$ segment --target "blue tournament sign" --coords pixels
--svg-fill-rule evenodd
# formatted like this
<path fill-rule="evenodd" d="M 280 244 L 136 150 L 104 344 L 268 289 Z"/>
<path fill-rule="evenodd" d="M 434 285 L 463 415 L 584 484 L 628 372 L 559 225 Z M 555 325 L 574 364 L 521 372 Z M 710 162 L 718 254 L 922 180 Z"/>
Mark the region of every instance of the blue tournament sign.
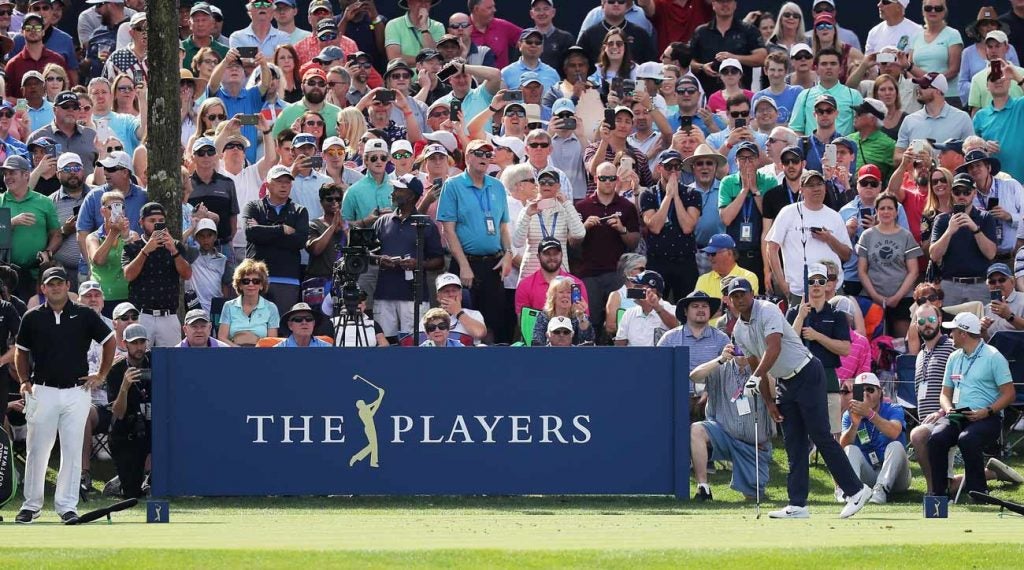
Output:
<path fill-rule="evenodd" d="M 153 424 L 153 496 L 329 495 L 335 494 L 664 494 L 689 495 L 688 350 L 643 348 L 492 348 L 464 349 L 156 349 L 154 356 Z"/>

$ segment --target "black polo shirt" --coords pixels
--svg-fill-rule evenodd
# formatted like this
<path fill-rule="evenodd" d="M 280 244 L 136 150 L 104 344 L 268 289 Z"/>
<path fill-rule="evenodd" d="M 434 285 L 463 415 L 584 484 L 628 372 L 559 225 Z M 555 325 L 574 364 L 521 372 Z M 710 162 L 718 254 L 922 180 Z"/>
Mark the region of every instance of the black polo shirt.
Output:
<path fill-rule="evenodd" d="M 233 180 L 215 171 L 209 183 L 205 182 L 195 173 L 191 174 L 192 191 L 187 202 L 197 209 L 202 202 L 210 212 L 219 215 L 219 222 L 217 223 L 218 243 L 228 243 L 232 240 L 231 229 L 231 218 L 236 216 L 240 213 L 235 186 Z"/>
<path fill-rule="evenodd" d="M 176 311 L 178 304 L 180 278 L 175 267 L 175 261 L 168 250 L 162 246 L 148 254 L 141 271 L 135 279 L 129 283 L 129 301 L 141 310 L 153 310 Z M 121 263 L 123 268 L 128 266 L 141 252 L 148 240 L 144 237 L 124 245 Z M 175 239 L 175 245 L 178 252 L 184 256 L 188 253 L 182 244 Z"/>
<path fill-rule="evenodd" d="M 582 246 L 582 256 L 574 266 L 574 274 L 581 278 L 594 277 L 616 271 L 619 258 L 627 250 L 619 231 L 604 222 L 587 230 Z M 601 204 L 597 193 L 595 193 L 576 202 L 575 207 L 581 218 L 585 221 L 591 216 L 602 218 L 617 214 L 622 225 L 628 232 L 640 232 L 639 217 L 635 207 L 631 201 L 616 194 L 608 205 Z"/>
<path fill-rule="evenodd" d="M 693 60 L 702 63 L 714 62 L 716 54 L 724 51 L 739 55 L 749 55 L 756 49 L 765 48 L 763 40 L 758 30 L 734 17 L 730 28 L 723 33 L 716 28 L 716 21 L 713 17 L 711 21 L 696 28 L 691 41 Z M 722 88 L 722 84 L 717 77 L 710 77 L 701 72 L 697 74 L 700 81 L 710 92 Z M 750 89 L 752 78 L 752 68 L 744 66 L 743 79 L 743 86 Z"/>
<path fill-rule="evenodd" d="M 648 233 L 645 238 L 649 258 L 693 258 L 696 252 L 696 241 L 693 233 L 684 233 L 678 222 L 673 203 L 668 210 L 667 221 L 659 234 Z M 641 212 L 659 209 L 665 197 L 665 193 L 659 184 L 644 191 L 640 197 Z M 679 195 L 685 208 L 694 207 L 700 210 L 702 205 L 699 193 L 689 189 L 680 182 L 679 187 Z"/>
<path fill-rule="evenodd" d="M 568 32 L 552 26 L 551 30 L 544 38 L 544 42 L 543 51 L 540 58 L 542 62 L 552 67 L 561 74 L 567 49 L 576 43 L 576 37 Z"/>
<path fill-rule="evenodd" d="M 59 388 L 69 388 L 82 384 L 81 378 L 89 374 L 87 355 L 92 341 L 102 344 L 114 334 L 98 314 L 90 308 L 68 301 L 60 313 L 55 313 L 46 302 L 27 312 L 22 319 L 16 342 L 17 348 L 30 352 L 34 364 L 30 379 L 35 384 Z"/>
<path fill-rule="evenodd" d="M 764 196 L 762 202 L 762 215 L 764 219 L 774 220 L 778 215 L 782 208 L 786 206 L 801 200 L 799 189 L 791 190 L 784 179 L 782 183 L 768 191 Z"/>
<path fill-rule="evenodd" d="M 655 45 L 651 36 L 647 31 L 625 19 L 620 26 L 629 45 L 629 50 L 632 61 L 638 63 L 659 60 L 660 53 L 656 53 Z M 597 55 L 602 52 L 604 38 L 610 29 L 616 27 L 603 20 L 581 32 L 577 44 L 585 49 L 596 61 Z M 552 66 L 561 73 L 562 65 Z"/>
<path fill-rule="evenodd" d="M 950 241 L 946 252 L 942 259 L 942 275 L 944 279 L 975 277 L 985 277 L 990 261 L 982 253 L 971 231 L 967 228 L 960 228 Z M 972 207 L 969 216 L 989 239 L 996 243 L 996 220 L 989 213 L 978 210 Z M 930 241 L 933 245 L 946 232 L 951 217 L 951 213 L 941 213 L 936 217 Z"/>
<path fill-rule="evenodd" d="M 136 423 L 139 418 L 144 422 L 148 432 L 151 422 L 151 415 L 149 411 L 149 405 L 151 401 L 151 380 L 141 379 L 130 388 L 127 394 L 126 410 L 123 418 L 112 423 L 111 430 L 111 435 L 115 437 L 124 438 L 134 434 Z M 113 403 L 117 398 L 124 380 L 124 376 L 129 367 L 144 368 L 151 368 L 151 352 L 147 351 L 138 366 L 131 366 L 126 358 L 118 360 L 111 368 L 106 384 L 107 393 L 109 402 Z"/>
<path fill-rule="evenodd" d="M 830 303 L 826 302 L 820 312 L 812 308 L 804 321 L 804 326 L 809 327 L 831 339 L 843 341 L 850 341 L 848 320 L 845 314 L 836 311 Z M 812 354 L 820 360 L 825 369 L 836 369 L 841 365 L 840 357 L 827 349 L 824 345 L 816 341 L 805 342 Z M 795 321 L 798 311 L 798 307 L 794 306 L 787 312 L 787 320 L 791 324 Z M 800 331 L 796 331 L 799 336 Z"/>
<path fill-rule="evenodd" d="M 401 257 L 406 256 L 415 259 L 416 251 L 416 228 L 407 217 L 404 221 L 393 212 L 380 217 L 375 222 L 373 227 L 381 244 L 378 254 L 382 256 Z M 380 267 L 374 298 L 382 300 L 413 301 L 412 282 L 405 279 L 405 270 L 393 268 Z M 424 229 L 424 262 L 433 258 L 442 258 L 444 253 L 438 231 L 433 223 L 428 223 Z M 428 300 L 428 296 L 426 279 L 424 279 L 421 300 Z"/>

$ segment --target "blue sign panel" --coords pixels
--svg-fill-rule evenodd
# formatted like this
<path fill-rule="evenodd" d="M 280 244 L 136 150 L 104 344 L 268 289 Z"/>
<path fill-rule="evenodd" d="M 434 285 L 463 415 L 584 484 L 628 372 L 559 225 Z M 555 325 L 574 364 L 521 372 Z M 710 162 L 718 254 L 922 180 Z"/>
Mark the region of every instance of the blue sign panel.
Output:
<path fill-rule="evenodd" d="M 153 443 L 153 488 L 155 496 L 397 494 L 688 494 L 689 448 L 688 425 L 688 355 L 686 349 L 604 348 L 492 348 L 456 350 L 406 349 L 259 349 L 205 350 L 157 349 L 154 356 Z"/>

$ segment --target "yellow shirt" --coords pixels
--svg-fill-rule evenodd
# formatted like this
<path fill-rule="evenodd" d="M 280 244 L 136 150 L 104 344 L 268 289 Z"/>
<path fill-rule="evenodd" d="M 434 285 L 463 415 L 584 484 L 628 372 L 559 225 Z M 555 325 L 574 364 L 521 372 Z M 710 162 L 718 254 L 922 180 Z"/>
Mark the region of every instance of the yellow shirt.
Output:
<path fill-rule="evenodd" d="M 721 282 L 723 277 L 713 270 L 705 274 L 701 275 L 696 284 L 695 290 L 707 293 L 710 297 L 721 298 Z M 752 286 L 756 295 L 759 291 L 759 281 L 755 274 L 748 270 L 740 267 L 737 263 L 726 277 L 730 276 L 744 278 L 748 280 Z"/>

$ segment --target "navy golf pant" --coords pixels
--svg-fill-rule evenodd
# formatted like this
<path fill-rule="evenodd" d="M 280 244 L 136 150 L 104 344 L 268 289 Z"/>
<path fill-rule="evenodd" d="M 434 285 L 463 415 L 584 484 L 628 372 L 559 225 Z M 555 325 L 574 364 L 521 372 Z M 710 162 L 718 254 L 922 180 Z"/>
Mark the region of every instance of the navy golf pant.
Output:
<path fill-rule="evenodd" d="M 795 377 L 779 381 L 779 410 L 784 418 L 782 425 L 788 460 L 787 488 L 790 506 L 806 506 L 809 489 L 809 450 L 808 438 L 814 443 L 836 481 L 847 496 L 852 496 L 861 490 L 863 486 L 838 443 L 831 434 L 827 410 L 826 378 L 824 368 L 817 358 L 813 358 Z"/>
<path fill-rule="evenodd" d="M 943 482 L 947 481 L 947 459 L 949 450 L 954 446 L 959 446 L 964 462 L 965 479 L 963 491 L 972 491 L 987 492 L 983 447 L 997 442 L 1000 434 L 1001 420 L 999 415 L 972 422 L 965 420 L 961 423 L 952 422 L 947 419 L 941 420 L 933 432 L 928 442 L 928 451 L 932 467 L 932 484 L 935 494 L 942 495 L 947 487 Z"/>

